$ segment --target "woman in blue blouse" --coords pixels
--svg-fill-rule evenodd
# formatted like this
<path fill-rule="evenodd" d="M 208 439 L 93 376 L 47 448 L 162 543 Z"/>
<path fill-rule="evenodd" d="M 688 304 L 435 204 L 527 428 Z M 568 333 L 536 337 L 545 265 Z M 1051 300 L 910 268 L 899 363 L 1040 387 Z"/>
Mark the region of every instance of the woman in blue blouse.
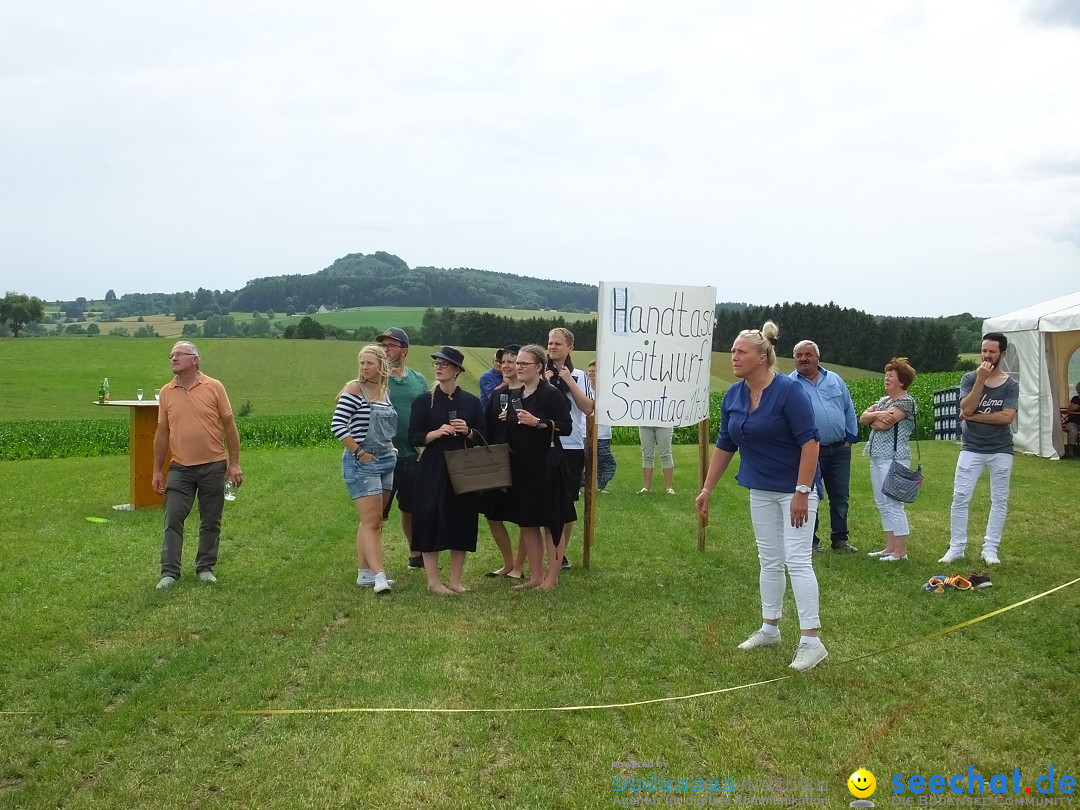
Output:
<path fill-rule="evenodd" d="M 763 625 L 738 647 L 747 650 L 780 643 L 779 621 L 788 577 L 794 594 L 802 636 L 790 667 L 800 671 L 810 670 L 829 654 L 819 638 L 818 585 L 812 566 L 812 541 L 818 501 L 818 437 L 810 398 L 795 381 L 777 372 L 774 345 L 779 329 L 770 320 L 759 330 L 743 330 L 732 346 L 733 373 L 739 380 L 724 395 L 721 408 L 722 422 L 704 487 L 695 502 L 698 513 L 707 519 L 711 494 L 738 450 L 742 456 L 737 482 L 750 490 L 751 518 L 758 548 Z"/>

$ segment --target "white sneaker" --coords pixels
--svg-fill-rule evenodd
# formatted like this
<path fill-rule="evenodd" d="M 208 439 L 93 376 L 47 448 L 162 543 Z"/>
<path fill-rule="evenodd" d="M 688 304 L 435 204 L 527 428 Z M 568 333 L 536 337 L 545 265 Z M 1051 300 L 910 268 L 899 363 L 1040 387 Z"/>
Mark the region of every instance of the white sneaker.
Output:
<path fill-rule="evenodd" d="M 1001 563 L 996 551 L 984 549 L 981 556 L 983 561 L 988 565 L 996 565 Z"/>
<path fill-rule="evenodd" d="M 878 561 L 885 562 L 892 562 L 904 560 L 908 559 L 908 555 L 903 555 L 898 557 L 892 554 L 887 554 L 882 556 L 878 557 Z"/>
<path fill-rule="evenodd" d="M 379 594 L 391 591 L 391 587 L 394 581 L 388 579 L 384 572 L 379 574 L 375 575 L 375 580 L 373 588 L 375 593 Z"/>
<path fill-rule="evenodd" d="M 946 552 L 944 556 L 937 561 L 941 563 L 952 563 L 964 558 L 966 553 L 963 550 L 955 551 L 951 549 Z"/>
<path fill-rule="evenodd" d="M 666 490 L 666 494 L 669 495 L 676 495 L 675 489 L 671 488 L 667 488 Z"/>
<path fill-rule="evenodd" d="M 781 639 L 779 632 L 775 635 L 767 635 L 759 629 L 752 634 L 748 639 L 738 645 L 738 649 L 745 650 L 749 650 L 760 647 L 776 645 L 780 643 Z"/>
<path fill-rule="evenodd" d="M 878 557 L 878 558 L 890 555 L 890 552 L 884 549 L 883 550 L 875 551 L 868 552 L 867 555 L 871 557 Z"/>
<path fill-rule="evenodd" d="M 813 668 L 827 657 L 828 651 L 821 643 L 813 645 L 804 642 L 800 642 L 793 659 L 789 667 L 798 671 L 803 672 L 807 671 Z"/>
<path fill-rule="evenodd" d="M 638 491 L 638 494 L 649 494 L 650 490 L 644 487 Z"/>
<path fill-rule="evenodd" d="M 374 587 L 376 584 L 376 577 L 372 575 L 368 577 L 358 576 L 356 584 L 361 587 Z M 392 586 L 395 582 L 395 580 L 387 579 L 388 586 Z"/>
<path fill-rule="evenodd" d="M 204 582 L 213 583 L 218 582 L 212 571 L 208 570 L 204 570 L 197 574 L 199 580 Z"/>
<path fill-rule="evenodd" d="M 162 589 L 167 588 L 173 585 L 177 580 L 175 577 L 169 576 L 167 575 L 162 577 L 159 581 L 156 586 L 157 589 Z"/>

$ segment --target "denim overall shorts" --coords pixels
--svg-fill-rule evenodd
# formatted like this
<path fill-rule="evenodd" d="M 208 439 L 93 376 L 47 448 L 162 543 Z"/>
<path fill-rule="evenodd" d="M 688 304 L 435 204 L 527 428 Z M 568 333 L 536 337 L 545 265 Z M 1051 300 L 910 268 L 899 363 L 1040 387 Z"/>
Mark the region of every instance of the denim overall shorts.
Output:
<path fill-rule="evenodd" d="M 360 445 L 365 452 L 375 458 L 359 462 L 348 450 L 343 452 L 342 463 L 342 474 L 351 498 L 355 499 L 383 493 L 392 489 L 393 475 L 397 458 L 392 442 L 397 430 L 397 413 L 392 404 L 367 401 L 370 408 L 370 420 L 367 433 Z"/>

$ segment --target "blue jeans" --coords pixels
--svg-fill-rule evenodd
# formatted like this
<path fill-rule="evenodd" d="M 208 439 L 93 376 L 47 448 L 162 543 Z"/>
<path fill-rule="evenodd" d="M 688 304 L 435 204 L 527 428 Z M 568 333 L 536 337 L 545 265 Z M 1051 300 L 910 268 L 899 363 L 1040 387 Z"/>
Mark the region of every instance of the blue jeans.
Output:
<path fill-rule="evenodd" d="M 830 519 L 830 539 L 833 547 L 841 546 L 848 541 L 848 516 L 851 458 L 851 446 L 844 444 L 833 446 L 822 446 L 819 451 L 819 465 L 825 490 L 827 494 Z M 814 546 L 819 545 L 818 530 L 818 522 L 816 518 L 814 528 Z"/>
<path fill-rule="evenodd" d="M 367 461 L 359 461 L 346 449 L 342 455 L 342 473 L 350 498 L 355 499 L 381 494 L 392 491 L 394 471 L 396 466 L 396 455 L 391 452 L 382 457 Z"/>

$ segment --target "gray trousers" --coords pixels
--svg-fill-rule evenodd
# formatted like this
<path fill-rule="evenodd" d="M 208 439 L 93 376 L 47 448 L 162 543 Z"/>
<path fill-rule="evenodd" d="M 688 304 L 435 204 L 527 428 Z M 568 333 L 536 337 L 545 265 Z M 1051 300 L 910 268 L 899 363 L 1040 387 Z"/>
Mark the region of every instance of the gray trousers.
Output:
<path fill-rule="evenodd" d="M 161 555 L 161 575 L 180 578 L 184 524 L 198 495 L 200 518 L 199 545 L 195 564 L 196 572 L 211 570 L 217 561 L 222 513 L 224 504 L 224 490 L 227 461 L 221 461 L 187 467 L 174 461 L 169 466 L 166 485 L 164 515 L 164 537 Z"/>

